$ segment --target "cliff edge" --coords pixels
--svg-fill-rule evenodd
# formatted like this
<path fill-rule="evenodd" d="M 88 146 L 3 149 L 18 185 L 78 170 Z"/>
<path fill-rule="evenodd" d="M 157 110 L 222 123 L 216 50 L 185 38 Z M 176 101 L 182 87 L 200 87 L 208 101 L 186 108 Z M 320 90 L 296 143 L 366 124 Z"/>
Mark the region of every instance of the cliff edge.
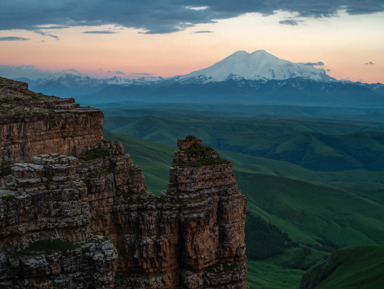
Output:
<path fill-rule="evenodd" d="M 26 84 L 0 78 L 0 288 L 194 288 L 246 288 L 246 264 L 244 234 L 247 201 L 240 191 L 232 173 L 232 165 L 215 151 L 193 136 L 178 141 L 179 151 L 175 153 L 167 188 L 160 198 L 147 191 L 142 170 L 134 165 L 129 155 L 125 154 L 121 143 L 106 141 L 103 136 L 103 113 L 95 108 L 81 108 L 74 100 L 46 96 L 29 91 Z"/>

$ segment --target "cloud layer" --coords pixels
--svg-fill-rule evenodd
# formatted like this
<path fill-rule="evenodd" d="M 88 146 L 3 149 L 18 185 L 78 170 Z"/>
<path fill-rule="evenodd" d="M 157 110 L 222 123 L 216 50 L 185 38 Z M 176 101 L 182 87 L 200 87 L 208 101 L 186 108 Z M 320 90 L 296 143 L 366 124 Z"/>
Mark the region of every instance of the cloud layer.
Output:
<path fill-rule="evenodd" d="M 117 32 L 106 30 L 99 30 L 101 31 L 97 30 L 99 31 L 85 31 L 82 33 L 89 34 L 114 34 Z"/>
<path fill-rule="evenodd" d="M 279 21 L 280 24 L 283 24 L 292 26 L 296 26 L 300 23 L 298 22 L 302 22 L 303 21 L 299 21 L 294 19 L 287 19 Z"/>
<path fill-rule="evenodd" d="M 0 37 L 0 41 L 24 41 L 29 40 L 28 38 L 20 37 L 13 36 L 10 36 L 6 37 Z"/>
<path fill-rule="evenodd" d="M 215 20 L 235 17 L 245 13 L 260 13 L 266 15 L 270 15 L 280 10 L 294 12 L 303 17 L 328 17 L 336 14 L 341 8 L 352 14 L 366 14 L 384 11 L 384 2 L 380 0 L 325 0 L 321 1 L 315 0 L 214 0 L 210 1 L 202 0 L 143 0 L 139 1 L 131 0 L 54 0 L 50 1 L 42 0 L 1 0 L 0 5 L 0 30 L 20 29 L 33 30 L 39 29 L 43 25 L 54 25 L 58 28 L 74 26 L 96 26 L 109 24 L 140 29 L 144 29 L 148 33 L 169 33 L 181 30 L 197 24 L 214 22 Z M 283 20 L 282 24 L 295 25 L 292 21 L 289 23 Z"/>

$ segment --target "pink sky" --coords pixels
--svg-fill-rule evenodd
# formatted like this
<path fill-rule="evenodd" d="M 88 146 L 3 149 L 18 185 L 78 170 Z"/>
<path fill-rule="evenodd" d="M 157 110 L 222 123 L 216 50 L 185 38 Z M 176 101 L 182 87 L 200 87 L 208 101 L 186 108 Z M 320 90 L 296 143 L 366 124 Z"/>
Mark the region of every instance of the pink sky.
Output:
<path fill-rule="evenodd" d="M 34 65 L 38 68 L 55 71 L 73 68 L 84 73 L 108 75 L 106 71 L 120 71 L 126 73 L 149 73 L 161 76 L 170 76 L 188 73 L 211 65 L 238 50 L 252 51 L 263 49 L 280 58 L 295 62 L 324 62 L 324 69 L 329 69 L 329 75 L 338 79 L 369 82 L 384 82 L 384 13 L 353 16 L 341 13 L 338 17 L 327 18 L 305 19 L 298 26 L 280 25 L 279 20 L 290 15 L 282 12 L 275 15 L 267 17 L 256 14 L 250 14 L 209 24 L 200 24 L 182 31 L 166 34 L 144 34 L 139 30 L 113 26 L 95 27 L 77 27 L 55 30 L 44 30 L 48 34 L 52 34 L 60 39 L 40 35 L 31 31 L 18 30 L 0 31 L 0 37 L 15 35 L 30 39 L 25 41 L 0 41 L 0 64 L 18 66 L 23 64 Z M 114 34 L 86 34 L 82 32 L 92 30 L 114 31 Z M 194 33 L 198 31 L 212 31 L 209 33 Z"/>

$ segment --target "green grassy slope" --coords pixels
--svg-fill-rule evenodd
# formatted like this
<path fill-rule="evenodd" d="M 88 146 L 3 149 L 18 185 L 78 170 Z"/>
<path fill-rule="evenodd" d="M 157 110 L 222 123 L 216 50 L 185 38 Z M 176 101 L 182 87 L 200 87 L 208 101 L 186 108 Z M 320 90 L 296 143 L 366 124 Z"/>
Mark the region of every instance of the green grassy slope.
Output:
<path fill-rule="evenodd" d="M 337 251 L 328 257 L 326 257 L 304 275 L 302 282 L 302 289 L 379 289 L 384 288 L 384 245 L 373 245 L 369 246 L 361 246 L 342 249 Z"/>
<path fill-rule="evenodd" d="M 333 172 L 315 172 L 290 163 L 251 156 L 244 154 L 225 151 L 221 154 L 235 163 L 234 171 L 241 189 L 248 199 L 248 212 L 253 220 L 251 226 L 248 218 L 247 225 L 248 238 L 247 247 L 250 258 L 261 258 L 260 250 L 266 251 L 268 259 L 261 261 L 250 261 L 249 285 L 251 289 L 268 288 L 278 289 L 282 288 L 293 289 L 299 286 L 299 275 L 305 271 L 291 269 L 296 268 L 307 269 L 328 252 L 337 247 L 361 244 L 375 244 L 384 240 L 384 189 L 382 173 L 365 171 Z M 172 162 L 172 156 L 176 148 L 151 142 L 138 138 L 105 131 L 105 138 L 113 140 L 118 140 L 123 143 L 127 153 L 130 153 L 135 164 L 143 168 L 149 190 L 158 193 L 165 189 L 168 181 L 168 172 Z M 261 235 L 263 239 L 259 242 L 248 241 Z M 285 175 L 291 176 L 291 178 L 281 177 Z M 267 221 L 262 224 L 259 219 Z M 305 179 L 313 181 L 303 181 Z"/>
<path fill-rule="evenodd" d="M 220 152 L 222 156 L 231 161 L 237 169 L 246 172 L 247 170 L 264 174 L 279 176 L 319 183 L 326 183 L 333 186 L 340 187 L 346 187 L 348 183 L 365 183 L 361 185 L 357 191 L 366 190 L 373 191 L 369 188 L 373 185 L 378 189 L 380 188 L 384 189 L 382 183 L 384 179 L 384 172 L 361 170 L 353 170 L 330 172 L 326 171 L 313 171 L 285 161 L 276 160 L 239 153 L 221 150 Z"/>
<path fill-rule="evenodd" d="M 271 119 L 230 117 L 213 115 L 206 113 L 196 113 L 186 112 L 179 114 L 171 112 L 165 115 L 153 115 L 148 112 L 148 115 L 142 116 L 115 110 L 104 110 L 106 116 L 105 129 L 112 131 L 137 136 L 149 140 L 170 145 L 172 145 L 176 139 L 190 134 L 197 136 L 207 142 L 210 138 L 205 139 L 204 135 L 212 136 L 213 140 L 219 140 L 229 134 L 238 133 L 238 138 L 229 140 L 229 145 L 242 145 L 251 146 L 256 144 L 259 146 L 262 145 L 254 140 L 263 140 L 263 138 L 267 138 L 303 132 L 309 132 L 332 135 L 339 135 L 373 131 L 384 131 L 383 126 L 375 123 L 365 123 L 345 121 L 289 119 Z"/>
<path fill-rule="evenodd" d="M 249 210 L 263 217 L 287 232 L 293 240 L 303 243 L 315 244 L 325 240 L 334 243 L 340 247 L 361 244 L 368 244 L 381 242 L 384 238 L 384 206 L 379 203 L 348 192 L 326 186 L 285 178 L 252 173 L 246 173 L 235 170 L 239 185 L 251 204 Z"/>
<path fill-rule="evenodd" d="M 306 244 L 319 245 L 319 241 L 326 240 L 336 244 L 340 247 L 360 244 L 377 243 L 384 239 L 384 205 L 373 198 L 369 199 L 362 195 L 336 188 L 295 179 L 256 173 L 248 168 L 235 167 L 234 172 L 237 177 L 240 187 L 249 200 L 249 211 L 255 216 L 259 216 L 282 229 L 295 241 Z M 168 146 L 157 144 L 134 137 L 105 132 L 105 136 L 109 139 L 122 141 L 127 151 L 131 156 L 135 164 L 143 168 L 148 189 L 158 193 L 165 189 L 169 177 L 168 172 L 171 165 L 174 148 Z M 383 187 L 378 183 L 376 188 L 379 192 Z"/>
<path fill-rule="evenodd" d="M 263 157 L 287 161 L 313 170 L 322 171 L 335 171 L 357 169 L 378 170 L 384 171 L 383 163 L 384 159 L 383 150 L 384 152 L 384 133 L 376 132 L 363 132 L 341 135 L 331 135 L 309 132 L 294 134 L 277 137 L 271 140 L 269 149 L 265 152 L 259 152 Z"/>
<path fill-rule="evenodd" d="M 188 113 L 181 115 L 174 114 L 167 116 L 139 116 L 135 117 L 113 116 L 117 111 L 110 111 L 106 118 L 106 129 L 111 130 L 116 133 L 126 134 L 173 146 L 177 138 L 192 134 L 202 139 L 207 144 L 219 150 L 223 150 L 272 159 L 290 162 L 312 170 L 325 171 L 359 170 L 384 171 L 384 155 L 380 152 L 384 151 L 384 135 L 382 125 L 345 121 L 315 120 L 292 120 L 244 118 L 238 118 Z"/>
<path fill-rule="evenodd" d="M 123 143 L 126 153 L 129 153 L 135 165 L 139 166 L 144 171 L 145 181 L 149 191 L 159 195 L 165 189 L 169 179 L 169 169 L 172 164 L 173 154 L 177 149 L 169 146 L 155 143 L 127 135 L 115 134 L 104 130 L 104 136 L 109 140 L 115 140 Z"/>
<path fill-rule="evenodd" d="M 304 272 L 305 271 L 293 269 L 283 269 L 277 265 L 271 264 L 261 261 L 248 261 L 248 275 L 247 284 L 250 289 L 298 289 L 298 285 L 300 284 L 301 277 Z"/>
<path fill-rule="evenodd" d="M 149 115 L 164 116 L 168 116 L 172 114 L 178 115 L 183 114 L 196 114 L 201 113 L 218 116 L 230 117 L 250 117 L 268 119 L 302 119 L 306 120 L 315 119 L 326 119 L 334 121 L 338 120 L 343 121 L 348 120 L 370 123 L 375 122 L 380 123 L 384 122 L 384 109 L 368 109 L 348 108 L 310 107 L 267 105 L 246 105 L 224 104 L 209 104 L 157 103 L 153 104 L 133 102 L 121 102 L 114 104 L 106 104 L 98 106 L 109 115 L 116 116 L 145 116 Z"/>
<path fill-rule="evenodd" d="M 273 256 L 281 254 L 289 248 L 297 246 L 297 243 L 292 240 L 287 234 L 282 232 L 279 228 L 271 223 L 266 221 L 262 218 L 254 214 L 250 211 L 248 211 L 246 220 L 245 229 L 246 233 L 245 237 L 245 241 L 247 245 L 247 255 L 249 259 L 258 260 L 262 260 L 267 258 Z"/>

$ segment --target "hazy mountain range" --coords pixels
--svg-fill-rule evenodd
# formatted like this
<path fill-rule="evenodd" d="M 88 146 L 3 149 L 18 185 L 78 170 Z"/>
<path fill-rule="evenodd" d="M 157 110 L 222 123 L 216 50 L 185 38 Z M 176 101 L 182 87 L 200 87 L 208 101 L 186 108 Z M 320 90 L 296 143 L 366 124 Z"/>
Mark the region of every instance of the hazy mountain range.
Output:
<path fill-rule="evenodd" d="M 68 71 L 51 73 L 42 71 L 30 66 L 10 67 L 2 65 L 0 69 L 1 76 L 7 77 L 28 82 L 32 90 L 64 97 L 74 97 L 83 103 L 90 104 L 138 101 L 148 103 L 214 103 L 290 105 L 344 107 L 384 108 L 384 85 L 379 83 L 375 84 L 370 84 L 337 80 L 329 76 L 324 69 L 318 68 L 323 63 L 295 63 L 280 59 L 263 50 L 259 50 L 252 53 L 238 51 L 219 62 L 207 68 L 184 75 L 167 78 L 157 77 L 126 78 L 117 76 L 101 79 L 88 76 L 75 71 Z M 32 73 L 36 70 L 36 76 Z"/>

